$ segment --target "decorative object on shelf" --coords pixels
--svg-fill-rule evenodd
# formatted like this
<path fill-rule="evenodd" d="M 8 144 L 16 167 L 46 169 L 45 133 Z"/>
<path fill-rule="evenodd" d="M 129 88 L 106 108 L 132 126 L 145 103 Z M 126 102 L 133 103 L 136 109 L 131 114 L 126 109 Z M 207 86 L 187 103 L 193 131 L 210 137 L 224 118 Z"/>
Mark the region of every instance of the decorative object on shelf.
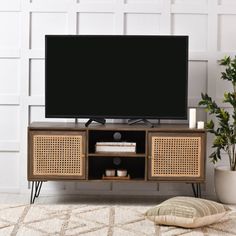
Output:
<path fill-rule="evenodd" d="M 189 128 L 196 128 L 196 108 L 190 108 L 189 111 Z"/>
<path fill-rule="evenodd" d="M 116 170 L 114 169 L 106 169 L 105 171 L 105 175 L 110 177 L 115 176 Z"/>
<path fill-rule="evenodd" d="M 215 120 L 211 120 L 207 122 L 206 127 L 207 131 L 215 136 L 212 146 L 215 150 L 209 156 L 211 160 L 214 164 L 221 159 L 225 155 L 222 155 L 222 151 L 225 153 L 229 160 L 229 167 L 215 167 L 215 186 L 216 194 L 219 200 L 224 203 L 232 204 L 236 204 L 236 138 L 236 55 L 233 59 L 229 56 L 220 60 L 220 65 L 225 66 L 225 70 L 221 74 L 221 79 L 230 82 L 232 85 L 232 91 L 225 91 L 224 96 L 223 103 L 229 104 L 232 108 L 232 113 L 219 106 L 208 94 L 201 93 L 202 99 L 198 104 L 205 107 L 206 111 L 211 115 L 215 115 Z"/>
<path fill-rule="evenodd" d="M 136 151 L 136 143 L 132 142 L 97 142 L 96 145 L 96 152 L 122 152 L 135 153 Z"/>
<path fill-rule="evenodd" d="M 117 172 L 117 176 L 122 177 L 128 176 L 127 175 L 127 170 L 125 169 L 118 169 Z"/>
<path fill-rule="evenodd" d="M 214 201 L 199 198 L 187 197 L 173 197 L 150 209 L 145 214 L 147 218 L 153 221 L 157 224 L 175 226 L 186 228 L 195 228 L 211 224 L 217 222 L 225 215 L 230 211 L 230 208 Z"/>
<path fill-rule="evenodd" d="M 197 124 L 197 129 L 204 129 L 204 121 L 198 121 Z"/>

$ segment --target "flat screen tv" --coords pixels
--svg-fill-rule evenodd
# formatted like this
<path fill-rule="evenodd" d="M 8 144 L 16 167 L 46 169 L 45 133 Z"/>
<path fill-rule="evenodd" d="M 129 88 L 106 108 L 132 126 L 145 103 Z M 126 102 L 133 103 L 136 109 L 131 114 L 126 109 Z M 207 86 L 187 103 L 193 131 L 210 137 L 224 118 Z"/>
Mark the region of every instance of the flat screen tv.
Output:
<path fill-rule="evenodd" d="M 46 118 L 89 118 L 150 119 L 187 119 L 187 114 L 188 66 L 188 36 L 146 36 L 136 35 L 132 36 L 104 35 L 46 35 L 45 66 L 46 89 L 45 98 Z"/>

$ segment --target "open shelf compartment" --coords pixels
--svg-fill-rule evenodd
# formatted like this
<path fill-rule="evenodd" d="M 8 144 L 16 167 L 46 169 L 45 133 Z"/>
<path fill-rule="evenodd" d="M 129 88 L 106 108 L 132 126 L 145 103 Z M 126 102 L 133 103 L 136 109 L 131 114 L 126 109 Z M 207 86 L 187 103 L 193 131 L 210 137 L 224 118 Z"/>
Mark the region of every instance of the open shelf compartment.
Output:
<path fill-rule="evenodd" d="M 134 154 L 145 154 L 146 150 L 146 144 L 145 140 L 146 132 L 144 131 L 140 131 L 134 130 L 136 131 L 131 130 L 127 131 L 128 130 L 90 130 L 89 133 L 89 139 L 88 150 L 89 154 L 98 154 L 100 153 L 96 153 L 96 143 L 99 142 L 129 142 L 136 143 L 136 152 L 134 153 L 130 153 L 131 155 Z M 115 133 L 120 135 L 121 138 L 117 141 L 114 137 Z M 108 151 L 106 155 L 110 155 Z M 125 154 L 124 154 L 122 155 L 127 155 Z"/>
<path fill-rule="evenodd" d="M 112 158 L 102 157 L 98 157 L 90 156 L 88 162 L 89 160 L 88 169 L 88 176 L 89 180 L 102 179 L 105 174 L 105 170 L 108 169 L 114 169 L 116 170 L 121 169 L 125 169 L 127 170 L 127 174 L 130 176 L 130 180 L 144 180 L 145 178 L 145 158 L 141 157 L 135 157 L 137 158 L 129 157 L 124 158 L 116 157 Z M 119 180 L 119 178 L 116 179 Z"/>

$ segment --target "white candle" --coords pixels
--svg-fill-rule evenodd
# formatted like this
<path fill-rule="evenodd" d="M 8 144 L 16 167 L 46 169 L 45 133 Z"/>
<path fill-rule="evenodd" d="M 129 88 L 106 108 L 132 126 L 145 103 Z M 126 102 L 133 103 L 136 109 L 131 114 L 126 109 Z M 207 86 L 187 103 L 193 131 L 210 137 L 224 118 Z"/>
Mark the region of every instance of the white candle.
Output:
<path fill-rule="evenodd" d="M 196 128 L 196 108 L 190 108 L 189 111 L 189 128 Z"/>
<path fill-rule="evenodd" d="M 204 121 L 198 121 L 197 124 L 197 128 L 200 129 L 204 129 Z"/>

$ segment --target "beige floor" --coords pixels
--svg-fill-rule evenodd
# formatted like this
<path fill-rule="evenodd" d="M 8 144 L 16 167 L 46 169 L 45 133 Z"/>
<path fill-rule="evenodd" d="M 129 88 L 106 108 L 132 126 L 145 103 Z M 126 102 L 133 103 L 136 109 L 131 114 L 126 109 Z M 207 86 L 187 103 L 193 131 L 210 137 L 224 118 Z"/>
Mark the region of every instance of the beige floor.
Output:
<path fill-rule="evenodd" d="M 236 211 L 232 211 L 226 218 L 222 218 L 219 223 L 196 229 L 187 229 L 175 227 L 162 226 L 156 225 L 151 221 L 144 217 L 144 213 L 151 207 L 166 199 L 163 197 L 142 197 L 138 196 L 134 197 L 116 196 L 98 196 L 92 195 L 88 196 L 70 195 L 59 196 L 53 195 L 41 195 L 33 205 L 29 205 L 30 194 L 1 194 L 0 195 L 0 236 L 69 236 L 73 235 L 96 236 L 101 236 L 105 235 L 110 236 L 179 236 L 213 236 L 217 235 L 224 236 L 231 236 L 236 235 Z M 236 210 L 236 205 L 230 207 Z"/>
<path fill-rule="evenodd" d="M 35 203 L 44 204 L 67 204 L 82 203 L 112 203 L 117 204 L 121 203 L 124 204 L 126 203 L 131 205 L 135 198 L 136 203 L 140 202 L 149 205 L 157 204 L 173 196 L 130 196 L 120 195 L 116 196 L 102 195 L 75 195 L 77 194 L 69 195 L 59 195 L 61 196 L 51 194 L 49 195 L 41 194 L 37 199 L 36 197 Z M 27 194 L 3 193 L 0 193 L 0 205 L 5 203 L 10 204 L 28 204 L 30 201 L 30 192 Z M 204 196 L 203 198 L 216 201 L 215 196 Z M 228 205 L 233 208 L 236 209 L 236 205 Z"/>
<path fill-rule="evenodd" d="M 50 194 L 51 195 L 47 195 L 43 194 L 45 195 L 40 195 L 37 199 L 36 197 L 35 203 L 44 204 L 63 204 L 86 203 L 109 203 L 120 204 L 118 203 L 125 204 L 132 204 L 132 203 L 135 198 L 135 202 L 138 203 L 138 202 L 148 204 L 146 205 L 151 205 L 159 203 L 169 198 L 168 196 L 163 197 L 163 196 L 159 197 L 143 196 L 130 196 L 128 197 L 123 195 L 121 196 L 88 195 L 75 195 L 77 194 L 69 195 L 63 195 L 59 196 Z M 4 193 L 0 193 L 0 204 L 28 204 L 30 201 L 30 193 L 28 194 L 22 194 Z"/>

